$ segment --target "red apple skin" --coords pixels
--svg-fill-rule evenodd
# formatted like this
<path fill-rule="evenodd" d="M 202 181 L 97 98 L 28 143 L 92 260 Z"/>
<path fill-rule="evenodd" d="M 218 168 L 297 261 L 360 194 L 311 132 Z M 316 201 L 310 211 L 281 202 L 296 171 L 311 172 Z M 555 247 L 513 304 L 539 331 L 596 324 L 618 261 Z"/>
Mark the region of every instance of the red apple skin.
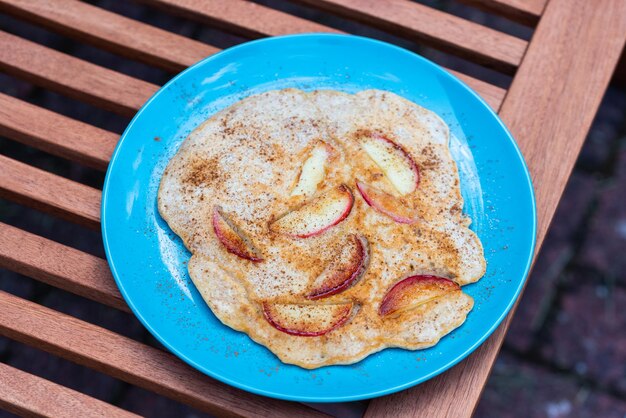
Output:
<path fill-rule="evenodd" d="M 285 234 L 293 237 L 302 238 L 307 238 L 319 235 L 326 231 L 332 227 L 338 224 L 348 217 L 352 209 L 354 202 L 354 197 L 349 187 L 343 184 L 337 187 L 339 191 L 346 194 L 349 198 L 348 203 L 345 208 L 344 212 L 336 219 L 330 224 L 321 229 L 309 233 L 301 234 L 293 234 L 285 233 Z"/>
<path fill-rule="evenodd" d="M 344 184 L 341 184 L 338 189 L 349 196 L 349 202 L 346 207 L 343 213 L 331 224 L 317 231 L 307 234 L 300 235 L 296 235 L 297 237 L 302 238 L 306 238 L 322 234 L 322 233 L 346 219 L 350 213 L 353 207 L 354 201 L 354 197 L 350 189 Z"/>
<path fill-rule="evenodd" d="M 409 163 L 416 176 L 415 190 L 419 187 L 420 180 L 420 172 L 419 168 L 411 156 L 401 145 L 382 135 L 375 132 L 371 134 L 373 138 L 384 141 L 389 144 L 394 148 L 404 155 L 404 156 Z"/>
<path fill-rule="evenodd" d="M 409 224 L 414 224 L 420 221 L 417 217 L 413 218 L 401 215 L 384 207 L 384 205 L 376 200 L 373 195 L 375 193 L 380 196 L 379 199 L 397 200 L 396 198 L 389 194 L 380 190 L 376 190 L 372 187 L 358 180 L 355 181 L 357 189 L 367 204 L 377 211 L 389 217 L 398 223 Z M 399 201 L 396 205 L 402 205 Z"/>
<path fill-rule="evenodd" d="M 263 258 L 259 257 L 256 253 L 245 241 L 228 223 L 222 213 L 220 208 L 216 206 L 213 211 L 212 220 L 213 229 L 218 239 L 224 246 L 227 251 L 239 257 L 256 263 L 263 261 Z"/>
<path fill-rule="evenodd" d="M 365 271 L 369 258 L 367 238 L 355 234 L 351 234 L 349 239 L 353 240 L 355 247 L 355 251 L 345 265 L 340 265 L 340 267 L 329 280 L 326 281 L 325 286 L 318 287 L 306 296 L 308 300 L 316 300 L 325 298 L 342 292 L 350 287 L 360 279 Z"/>
<path fill-rule="evenodd" d="M 446 278 L 432 275 L 415 275 L 402 280 L 391 287 L 383 299 L 378 310 L 380 316 L 384 317 L 399 311 L 404 310 L 403 302 L 402 298 L 406 299 L 408 294 L 412 293 L 411 288 L 421 288 L 424 290 L 433 292 L 439 297 L 451 292 L 460 291 L 460 286 L 451 280 Z"/>
<path fill-rule="evenodd" d="M 350 317 L 351 311 L 352 313 L 353 304 L 346 304 L 343 314 L 338 321 L 328 328 L 320 331 L 308 331 L 285 328 L 276 322 L 271 315 L 271 308 L 267 302 L 263 302 L 262 307 L 263 314 L 268 323 L 278 330 L 285 333 L 296 336 L 311 337 L 321 336 L 343 325 Z"/>

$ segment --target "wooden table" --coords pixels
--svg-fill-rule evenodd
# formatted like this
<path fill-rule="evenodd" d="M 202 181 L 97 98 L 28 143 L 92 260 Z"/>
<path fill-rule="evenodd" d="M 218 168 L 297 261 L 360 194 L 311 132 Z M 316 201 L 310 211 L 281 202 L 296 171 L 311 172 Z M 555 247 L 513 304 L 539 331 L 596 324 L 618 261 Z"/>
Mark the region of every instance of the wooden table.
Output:
<path fill-rule="evenodd" d="M 463 0 L 468 4 L 516 20 L 535 29 L 530 42 L 407 0 L 296 0 L 311 7 L 360 22 L 514 76 L 510 87 L 506 90 L 462 74 L 456 74 L 476 90 L 498 112 L 516 138 L 531 169 L 538 203 L 538 243 L 542 242 L 569 175 L 622 50 L 626 36 L 626 0 Z M 0 334 L 216 415 L 233 416 L 317 416 L 323 414 L 310 406 L 264 398 L 234 389 L 198 373 L 168 353 L 5 292 L 0 292 Z M 75 0 L 0 0 L 0 12 L 171 72 L 177 72 L 219 49 Z M 0 32 L 0 70 L 42 87 L 125 116 L 132 116 L 159 86 L 93 64 L 5 32 Z M 0 222 L 0 266 L 119 310 L 128 311 L 104 260 Z M 412 389 L 371 401 L 365 416 L 463 417 L 472 415 L 511 320 L 511 315 L 474 354 L 446 373 Z M 105 171 L 118 135 L 70 118 L 0 93 L 0 135 L 84 165 Z M 0 155 L 0 196 L 91 228 L 98 228 L 101 191 Z M 244 0 L 143 0 L 148 5 L 249 38 L 300 32 L 327 32 L 335 29 Z M 129 412 L 30 374 L 0 363 L 0 406 L 18 414 L 49 416 L 128 416 Z"/>

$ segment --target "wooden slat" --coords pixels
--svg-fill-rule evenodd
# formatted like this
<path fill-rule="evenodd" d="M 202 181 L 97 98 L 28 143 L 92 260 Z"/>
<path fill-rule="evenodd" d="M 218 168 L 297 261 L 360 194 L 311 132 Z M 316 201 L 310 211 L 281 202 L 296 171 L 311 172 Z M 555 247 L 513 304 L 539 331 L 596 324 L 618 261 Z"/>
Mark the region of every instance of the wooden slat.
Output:
<path fill-rule="evenodd" d="M 501 116 L 517 139 L 529 165 L 535 186 L 538 209 L 538 245 L 542 242 L 583 142 L 588 132 L 626 40 L 626 3 L 622 0 L 604 0 L 593 2 L 586 0 L 550 0 L 540 21 L 526 56 L 501 108 Z M 366 415 L 372 417 L 420 416 L 429 417 L 469 417 L 474 409 L 494 363 L 512 317 L 512 312 L 504 322 L 484 344 L 464 361 L 449 371 L 415 388 L 372 401 Z"/>
<path fill-rule="evenodd" d="M 538 21 L 548 0 L 461 0 L 462 2 L 467 3 L 484 10 L 488 12 L 499 14 L 514 21 L 530 26 L 534 26 Z"/>
<path fill-rule="evenodd" d="M 302 3 L 334 13 L 350 19 L 354 19 L 404 37 L 416 40 L 508 73 L 513 73 L 521 61 L 527 46 L 526 41 L 475 23 L 408 0 L 296 0 Z"/>
<path fill-rule="evenodd" d="M 278 417 L 316 417 L 322 414 L 300 404 L 272 399 L 247 393 L 216 381 L 196 371 L 168 353 L 140 343 L 107 330 L 6 293 L 0 291 L 0 306 L 2 310 L 0 317 L 0 334 L 75 362 L 205 411 L 222 416 Z"/>
<path fill-rule="evenodd" d="M 48 284 L 124 311 L 130 312 L 113 279 L 106 260 L 58 243 L 9 225 L 0 223 L 0 267 L 31 277 Z"/>
<path fill-rule="evenodd" d="M 0 135 L 5 136 L 45 151 L 86 165 L 101 170 L 105 170 L 119 136 L 114 133 L 61 115 L 4 94 L 0 93 Z"/>
<path fill-rule="evenodd" d="M 55 214 L 69 220 L 95 228 L 99 228 L 101 191 L 67 179 L 0 155 L 0 197 L 8 198 L 20 203 Z"/>
<path fill-rule="evenodd" d="M 95 45 L 104 49 L 175 72 L 217 52 L 218 48 L 133 20 L 77 0 L 0 0 L 0 11 L 19 17 L 61 33 Z M 184 39 L 184 46 L 180 43 Z"/>
<path fill-rule="evenodd" d="M 121 114 L 127 116 L 132 116 L 151 95 L 157 90 L 157 86 L 76 58 L 7 33 L 0 31 L 0 69 L 34 83 Z"/>
<path fill-rule="evenodd" d="M 21 416 L 30 416 L 56 418 L 97 417 L 125 418 L 138 417 L 140 416 L 81 393 L 12 367 L 0 362 L 0 408 Z"/>
<path fill-rule="evenodd" d="M 139 0 L 143 3 L 160 7 L 166 10 L 188 18 L 238 34 L 242 36 L 256 38 L 266 36 L 274 36 L 295 33 L 330 32 L 339 32 L 329 27 L 246 0 Z"/>

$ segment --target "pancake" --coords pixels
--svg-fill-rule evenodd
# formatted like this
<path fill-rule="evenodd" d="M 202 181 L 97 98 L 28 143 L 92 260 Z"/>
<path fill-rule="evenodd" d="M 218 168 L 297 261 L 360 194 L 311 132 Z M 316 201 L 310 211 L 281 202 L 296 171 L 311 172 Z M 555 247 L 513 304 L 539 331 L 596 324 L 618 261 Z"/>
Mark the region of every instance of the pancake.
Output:
<path fill-rule="evenodd" d="M 243 332 L 275 353 L 284 362 L 307 368 L 353 363 L 388 346 L 417 350 L 435 345 L 443 336 L 462 324 L 474 302 L 460 287 L 479 280 L 486 270 L 481 242 L 469 228 L 470 220 L 464 215 L 458 171 L 449 151 L 449 127 L 435 114 L 390 92 L 369 89 L 353 95 L 327 89 L 308 93 L 291 88 L 253 95 L 212 116 L 188 136 L 164 171 L 158 195 L 158 211 L 192 254 L 188 266 L 190 277 L 213 313 L 227 326 Z"/>

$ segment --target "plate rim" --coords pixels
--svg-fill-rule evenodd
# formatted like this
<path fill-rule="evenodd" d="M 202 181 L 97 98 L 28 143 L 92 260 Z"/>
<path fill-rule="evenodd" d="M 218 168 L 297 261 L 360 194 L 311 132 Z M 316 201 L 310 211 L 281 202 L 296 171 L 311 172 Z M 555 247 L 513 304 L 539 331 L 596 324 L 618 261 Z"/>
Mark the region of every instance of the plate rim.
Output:
<path fill-rule="evenodd" d="M 132 312 L 147 330 L 168 350 L 190 366 L 204 374 L 221 382 L 248 392 L 277 399 L 302 402 L 346 402 L 370 399 L 398 392 L 415 386 L 429 380 L 453 367 L 466 358 L 487 340 L 500 325 L 519 299 L 527 281 L 535 253 L 537 237 L 537 212 L 535 192 L 529 168 L 515 139 L 504 123 L 487 102 L 462 80 L 441 66 L 414 52 L 390 43 L 362 36 L 347 34 L 319 33 L 312 32 L 269 37 L 245 42 L 220 51 L 197 62 L 175 75 L 156 91 L 141 107 L 133 117 L 118 140 L 110 159 L 103 184 L 101 202 L 101 230 L 105 255 L 118 289 Z M 495 320 L 490 328 L 475 342 L 449 362 L 428 374 L 404 383 L 392 386 L 382 390 L 363 392 L 359 394 L 344 396 L 299 396 L 276 392 L 245 384 L 215 372 L 199 364 L 174 347 L 155 330 L 136 307 L 126 290 L 111 256 L 110 245 L 105 227 L 107 216 L 107 202 L 111 181 L 111 173 L 126 138 L 136 121 L 144 111 L 162 92 L 189 72 L 206 63 L 260 43 L 271 43 L 294 39 L 314 39 L 321 38 L 347 40 L 354 40 L 396 50 L 396 52 L 416 58 L 432 70 L 453 81 L 460 84 L 462 88 L 475 97 L 504 130 L 522 166 L 525 180 L 530 192 L 532 235 L 529 254 L 525 262 L 523 277 L 516 289 L 513 296 L 500 316 Z"/>

